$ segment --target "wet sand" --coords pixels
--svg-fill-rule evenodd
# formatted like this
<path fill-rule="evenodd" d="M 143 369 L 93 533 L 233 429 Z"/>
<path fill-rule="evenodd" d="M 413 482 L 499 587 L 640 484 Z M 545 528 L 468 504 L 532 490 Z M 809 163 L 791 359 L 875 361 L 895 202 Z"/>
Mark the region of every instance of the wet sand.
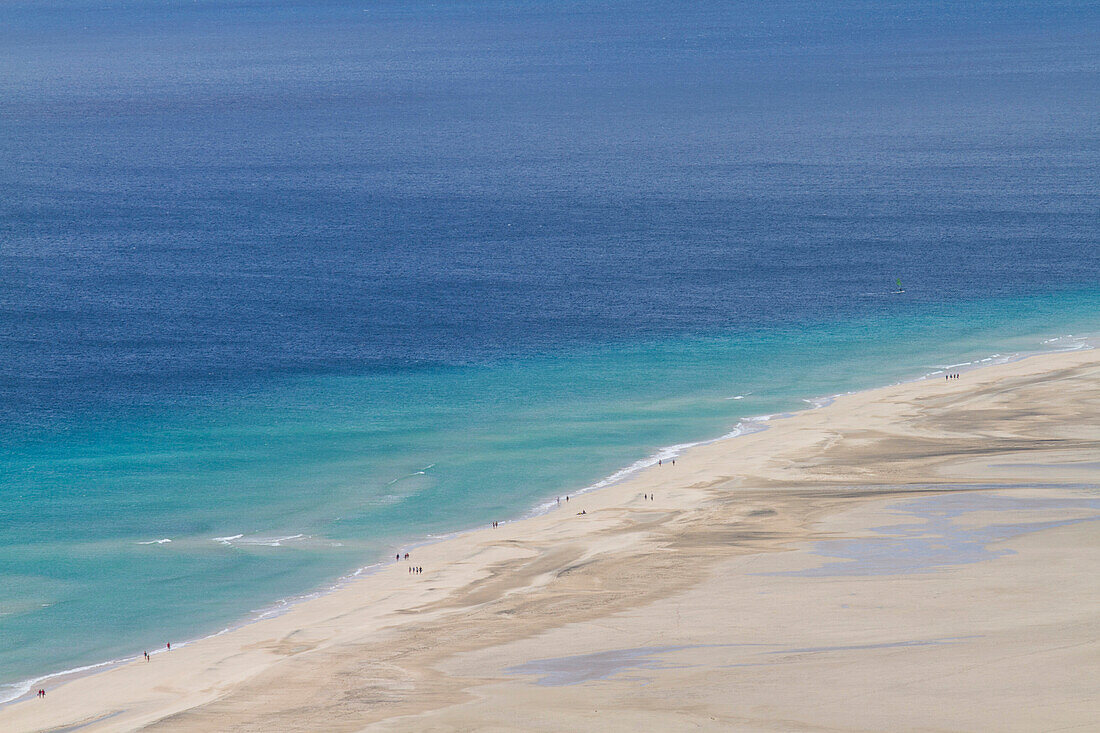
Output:
<path fill-rule="evenodd" d="M 411 576 L 404 561 L 275 617 L 141 661 L 51 686 L 46 700 L 31 699 L 0 709 L 1 730 L 328 731 L 391 730 L 1100 730 L 1096 679 L 1100 679 L 1100 464 L 1100 353 L 1083 351 L 1046 355 L 964 373 L 960 380 L 926 380 L 838 398 L 828 406 L 772 422 L 767 431 L 694 448 L 677 461 L 576 499 L 547 515 L 463 535 L 416 550 L 410 562 L 426 569 Z"/>

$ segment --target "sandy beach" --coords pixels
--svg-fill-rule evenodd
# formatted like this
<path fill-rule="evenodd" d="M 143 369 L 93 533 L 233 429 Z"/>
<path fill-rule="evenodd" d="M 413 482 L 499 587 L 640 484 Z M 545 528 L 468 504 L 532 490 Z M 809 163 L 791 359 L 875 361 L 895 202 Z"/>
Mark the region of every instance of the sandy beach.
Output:
<path fill-rule="evenodd" d="M 692 448 L 675 461 L 566 502 L 545 515 L 464 534 L 413 550 L 411 557 L 279 615 L 139 661 L 65 681 L 46 681 L 46 699 L 29 698 L 0 708 L 3 731 L 100 731 L 805 730 L 1083 731 L 1100 729 L 1100 487 L 1100 351 L 1076 351 L 1042 355 L 962 373 L 959 379 L 932 378 L 836 398 L 830 405 L 769 422 L 767 430 Z"/>

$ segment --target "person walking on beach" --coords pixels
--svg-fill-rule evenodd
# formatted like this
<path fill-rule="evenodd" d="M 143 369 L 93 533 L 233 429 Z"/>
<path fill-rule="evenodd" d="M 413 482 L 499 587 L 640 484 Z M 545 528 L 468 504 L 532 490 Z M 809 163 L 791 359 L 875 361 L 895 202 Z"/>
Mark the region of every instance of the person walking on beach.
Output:
<path fill-rule="evenodd" d="M 171 646 L 170 642 L 167 642 L 166 645 L 167 651 L 171 652 Z"/>
<path fill-rule="evenodd" d="M 150 656 L 147 650 L 145 651 L 144 652 L 144 657 L 147 662 L 150 661 Z"/>

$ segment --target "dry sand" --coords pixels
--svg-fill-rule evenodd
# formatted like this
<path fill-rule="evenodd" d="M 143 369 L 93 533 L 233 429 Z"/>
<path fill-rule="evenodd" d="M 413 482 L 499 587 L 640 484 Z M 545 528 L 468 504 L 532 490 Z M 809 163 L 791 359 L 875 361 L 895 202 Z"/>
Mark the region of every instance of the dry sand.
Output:
<path fill-rule="evenodd" d="M 413 576 L 404 561 L 276 617 L 154 657 L 48 687 L 46 700 L 29 699 L 0 709 L 0 730 L 314 731 L 405 730 L 846 730 L 1100 731 L 1100 351 L 1048 354 L 966 373 L 958 380 L 931 379 L 842 397 L 828 406 L 772 422 L 767 431 L 694 448 L 676 462 L 575 499 L 544 516 L 466 534 L 416 550 L 412 561 L 426 572 Z"/>

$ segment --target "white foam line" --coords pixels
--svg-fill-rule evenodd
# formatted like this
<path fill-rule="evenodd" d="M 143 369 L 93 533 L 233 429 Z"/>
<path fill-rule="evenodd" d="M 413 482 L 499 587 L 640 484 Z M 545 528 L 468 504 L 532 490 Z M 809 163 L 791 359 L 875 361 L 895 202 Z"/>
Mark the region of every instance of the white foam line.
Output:
<path fill-rule="evenodd" d="M 661 448 L 646 457 L 635 462 L 590 485 L 574 491 L 567 492 L 569 497 L 573 497 L 591 492 L 620 482 L 647 468 L 657 465 L 662 462 L 676 458 L 688 449 L 764 430 L 766 426 L 753 424 L 767 422 L 777 415 L 761 415 L 741 419 L 732 431 L 713 439 L 672 445 Z M 522 518 L 527 518 L 542 515 L 558 506 L 558 500 L 556 498 L 541 503 L 526 513 Z"/>
<path fill-rule="evenodd" d="M 300 539 L 308 539 L 312 537 L 302 534 L 298 534 L 286 536 L 264 537 L 247 537 L 243 534 L 236 534 L 236 535 L 212 538 L 212 540 L 221 544 L 229 546 L 247 547 L 254 546 L 264 546 L 277 547 L 282 546 L 282 543 Z"/>
<path fill-rule="evenodd" d="M 1043 341 L 1043 344 L 1055 343 L 1061 341 L 1067 340 L 1078 341 L 1084 341 L 1092 338 L 1092 335 L 1077 336 L 1073 334 L 1066 334 L 1066 335 L 1054 337 Z"/>
<path fill-rule="evenodd" d="M 11 702 L 29 693 L 33 687 L 49 680 L 67 676 L 80 674 L 94 670 L 117 665 L 136 660 L 137 656 L 115 659 L 104 662 L 72 668 L 62 671 L 24 680 L 13 684 L 0 686 L 12 688 L 12 693 L 5 696 L 0 696 L 0 704 Z"/>
<path fill-rule="evenodd" d="M 426 475 L 427 471 L 435 465 L 434 463 L 429 465 L 410 474 L 403 475 L 391 480 L 392 481 L 387 482 L 386 486 L 390 486 L 403 480 L 417 476 Z"/>
<path fill-rule="evenodd" d="M 135 544 L 142 545 L 149 545 L 158 544 L 156 545 L 164 544 L 172 542 L 172 540 L 167 538 L 162 539 L 147 541 L 138 542 Z"/>
<path fill-rule="evenodd" d="M 390 563 L 384 562 L 378 562 L 360 567 L 355 570 L 340 577 L 329 585 L 308 593 L 301 594 L 284 599 L 280 599 L 268 605 L 252 611 L 252 617 L 238 625 L 238 627 L 256 621 L 271 618 L 282 615 L 299 603 L 326 595 L 347 585 L 357 578 L 376 572 Z M 226 629 L 218 634 L 228 632 L 231 629 Z"/>
<path fill-rule="evenodd" d="M 257 621 L 282 615 L 300 602 L 317 598 L 344 587 L 356 578 L 377 571 L 388 563 L 376 562 L 359 568 L 339 578 L 328 586 L 312 592 L 279 600 L 269 605 L 256 610 L 248 617 L 235 624 L 226 627 L 216 632 L 180 642 L 173 642 L 174 648 L 182 648 L 203 640 L 220 636 Z M 36 686 L 47 681 L 90 672 L 139 660 L 141 656 L 136 655 L 127 657 L 122 657 L 94 664 L 72 668 L 9 684 L 0 684 L 0 690 L 11 688 L 11 694 L 0 693 L 0 706 L 12 702 L 29 693 Z M 166 649 L 160 648 L 150 652 L 150 656 L 165 653 Z"/>
<path fill-rule="evenodd" d="M 305 534 L 295 534 L 295 535 L 276 537 L 266 537 L 244 538 L 233 540 L 228 544 L 233 544 L 237 546 L 262 546 L 277 547 L 282 546 L 282 543 L 300 539 L 307 538 Z"/>

